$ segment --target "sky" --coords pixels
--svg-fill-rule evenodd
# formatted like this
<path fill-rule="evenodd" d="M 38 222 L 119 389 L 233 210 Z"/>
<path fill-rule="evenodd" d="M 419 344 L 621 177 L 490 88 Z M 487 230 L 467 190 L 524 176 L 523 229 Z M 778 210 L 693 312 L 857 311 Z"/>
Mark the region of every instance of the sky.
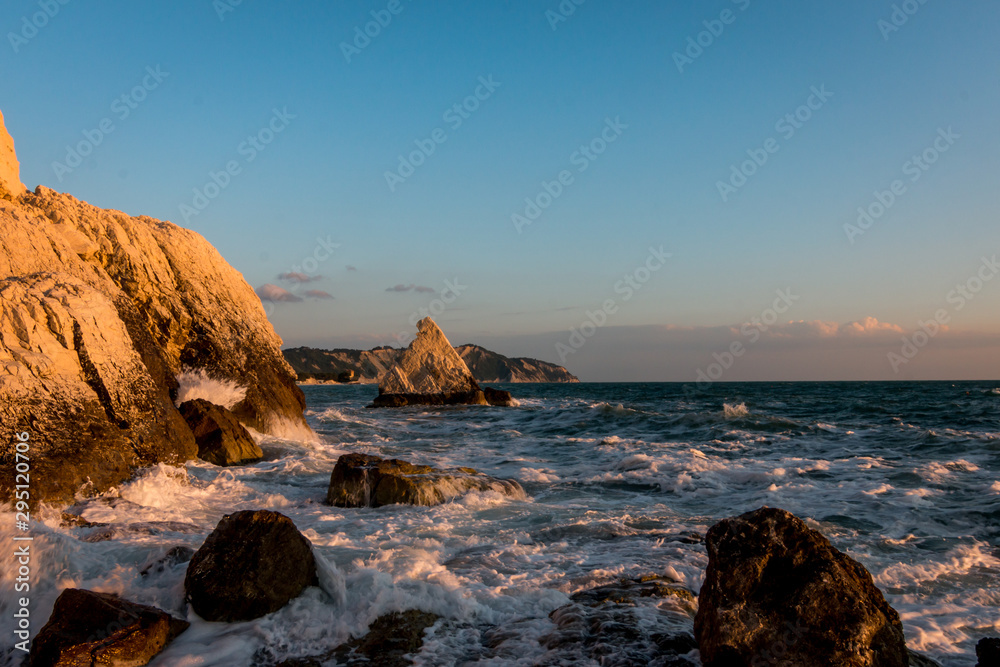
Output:
<path fill-rule="evenodd" d="M 588 381 L 695 381 L 900 379 L 992 379 L 1000 376 L 1000 248 L 1000 80 L 1000 5 L 986 0 L 850 0 L 834 3 L 721 0 L 692 3 L 583 1 L 429 2 L 394 0 L 364 2 L 184 0 L 162 3 L 7 0 L 2 27 L 0 104 L 29 188 L 41 183 L 99 206 L 173 221 L 203 234 L 261 295 L 268 315 L 287 346 L 367 347 L 408 343 L 417 318 L 430 313 L 454 343 L 476 343 L 512 356 L 529 356 L 559 363 Z"/>

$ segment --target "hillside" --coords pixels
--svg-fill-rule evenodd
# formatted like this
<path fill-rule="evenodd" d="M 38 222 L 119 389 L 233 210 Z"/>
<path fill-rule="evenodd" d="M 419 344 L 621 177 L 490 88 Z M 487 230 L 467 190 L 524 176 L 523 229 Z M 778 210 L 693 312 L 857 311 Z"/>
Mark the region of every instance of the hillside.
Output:
<path fill-rule="evenodd" d="M 375 382 L 395 361 L 402 350 L 389 347 L 379 347 L 369 350 L 336 349 L 328 350 L 305 347 L 283 349 L 284 357 L 298 374 L 300 381 L 322 381 L 337 380 L 338 376 L 346 371 L 355 371 L 355 381 L 366 383 Z M 526 358 L 510 358 L 474 345 L 462 345 L 455 348 L 478 382 L 506 382 L 519 383 L 542 382 L 577 382 L 578 379 L 561 366 L 538 360 Z"/>

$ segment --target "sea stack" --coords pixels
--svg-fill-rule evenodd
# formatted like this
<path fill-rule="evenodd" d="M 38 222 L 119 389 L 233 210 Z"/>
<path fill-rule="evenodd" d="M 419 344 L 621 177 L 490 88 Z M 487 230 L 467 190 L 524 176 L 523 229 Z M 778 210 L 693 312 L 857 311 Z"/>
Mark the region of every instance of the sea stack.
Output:
<path fill-rule="evenodd" d="M 245 387 L 245 396 L 230 409 L 240 423 L 263 433 L 308 428 L 303 417 L 304 397 L 296 385 L 296 376 L 280 352 L 281 341 L 268 321 L 260 300 L 243 278 L 201 235 L 168 222 L 99 208 L 41 186 L 31 193 L 22 186 L 11 137 L 0 125 L 0 301 L 0 424 L 0 465 L 13 471 L 15 434 L 31 443 L 31 501 L 66 502 L 80 492 L 97 494 L 129 478 L 136 469 L 162 462 L 177 464 L 199 455 L 195 436 L 175 405 L 181 375 L 186 371 L 203 372 L 206 378 Z M 13 475 L 0 476 L 0 497 L 12 498 Z"/>
<path fill-rule="evenodd" d="M 440 328 L 429 316 L 417 322 L 418 333 L 409 346 L 379 380 L 379 394 L 372 407 L 400 407 L 410 405 L 449 405 L 460 404 L 513 406 L 513 400 L 508 392 L 489 388 L 483 390 Z"/>

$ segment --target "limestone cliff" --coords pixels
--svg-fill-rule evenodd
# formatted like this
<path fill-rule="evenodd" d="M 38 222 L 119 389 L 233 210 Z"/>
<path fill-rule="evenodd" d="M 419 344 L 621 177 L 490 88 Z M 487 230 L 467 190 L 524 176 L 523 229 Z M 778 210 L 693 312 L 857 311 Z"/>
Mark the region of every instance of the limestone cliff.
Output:
<path fill-rule="evenodd" d="M 88 480 L 94 490 L 102 490 L 125 479 L 136 466 L 192 458 L 197 452 L 193 436 L 174 405 L 180 373 L 187 369 L 203 370 L 209 377 L 246 387 L 245 397 L 231 409 L 244 424 L 264 433 L 294 428 L 307 429 L 303 415 L 304 401 L 293 372 L 280 354 L 280 340 L 268 322 L 260 300 L 238 272 L 200 235 L 167 222 L 98 208 L 42 186 L 0 201 L 0 405 L 0 464 L 13 468 L 13 433 L 28 432 L 32 438 L 33 498 L 67 499 Z M 13 146 L 0 132 L 0 161 Z M 10 170 L 4 165 L 0 177 L 10 183 Z M 0 490 L 14 482 L 5 475 Z"/>
<path fill-rule="evenodd" d="M 389 347 L 379 347 L 369 350 L 336 349 L 330 350 L 305 347 L 283 349 L 284 357 L 298 374 L 300 381 L 318 381 L 335 380 L 343 371 L 355 371 L 355 380 L 364 383 L 375 383 L 396 360 L 403 350 Z M 511 358 L 475 345 L 460 345 L 455 348 L 476 380 L 481 383 L 570 383 L 580 381 L 562 366 L 531 358 Z"/>
<path fill-rule="evenodd" d="M 379 394 L 430 394 L 475 392 L 479 388 L 469 369 L 432 318 L 426 317 L 417 323 L 418 333 L 410 345 L 399 357 L 394 364 L 379 381 Z"/>
<path fill-rule="evenodd" d="M 11 199 L 21 194 L 27 190 L 20 180 L 19 171 L 19 165 L 14 148 L 14 142 L 6 129 L 2 112 L 0 112 L 0 198 Z"/>

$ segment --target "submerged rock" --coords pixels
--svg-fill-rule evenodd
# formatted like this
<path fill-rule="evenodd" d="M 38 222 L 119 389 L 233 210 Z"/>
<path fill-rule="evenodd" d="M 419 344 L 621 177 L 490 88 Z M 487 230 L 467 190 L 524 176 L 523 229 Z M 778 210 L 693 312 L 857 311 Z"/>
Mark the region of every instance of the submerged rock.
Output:
<path fill-rule="evenodd" d="M 418 333 L 407 349 L 398 356 L 393 364 L 379 380 L 379 394 L 371 407 L 401 407 L 409 405 L 447 405 L 462 404 L 485 405 L 511 405 L 510 393 L 491 390 L 489 396 L 482 390 L 464 362 L 435 322 L 428 316 L 417 323 Z M 490 402 L 491 395 L 496 402 Z"/>
<path fill-rule="evenodd" d="M 263 452 L 249 433 L 229 410 L 203 399 L 196 399 L 183 403 L 178 409 L 193 432 L 198 448 L 198 457 L 219 466 L 232 466 L 258 461 L 263 457 Z"/>
<path fill-rule="evenodd" d="M 571 596 L 572 602 L 553 611 L 550 616 L 557 629 L 538 640 L 549 652 L 539 665 L 559 665 L 566 655 L 585 655 L 598 664 L 610 666 L 655 665 L 662 667 L 694 667 L 698 663 L 687 655 L 698 647 L 690 632 L 690 626 L 697 606 L 694 593 L 667 577 L 651 576 L 638 579 L 624 579 L 618 582 L 578 592 Z M 502 631 L 495 639 L 503 638 Z"/>
<path fill-rule="evenodd" d="M 260 510 L 238 512 L 224 517 L 191 559 L 184 582 L 187 597 L 196 613 L 206 620 L 230 622 L 250 620 L 278 610 L 301 593 L 306 587 L 317 583 L 316 565 L 309 541 L 298 531 L 291 519 L 277 512 Z"/>
<path fill-rule="evenodd" d="M 113 595 L 78 589 L 66 589 L 59 595 L 47 624 L 40 630 L 31 647 L 30 660 L 32 667 L 60 667 L 100 665 L 126 665 L 133 667 L 145 665 L 178 635 L 189 627 L 189 622 L 175 618 L 156 608 L 125 601 Z"/>
<path fill-rule="evenodd" d="M 350 641 L 322 655 L 289 658 L 277 663 L 274 667 L 318 667 L 333 663 L 339 665 L 377 667 L 407 667 L 413 663 L 409 656 L 418 652 L 423 646 L 425 631 L 436 623 L 440 617 L 432 613 L 415 610 L 393 612 L 379 617 L 372 623 L 364 636 Z"/>
<path fill-rule="evenodd" d="M 339 507 L 377 507 L 393 504 L 436 505 L 453 499 L 469 491 L 494 491 L 516 498 L 525 498 L 524 491 L 516 481 L 495 479 L 470 468 L 443 470 L 424 465 L 416 465 L 397 459 L 384 459 L 371 455 L 353 453 L 343 455 L 339 458 L 332 473 L 327 496 L 327 503 Z"/>
<path fill-rule="evenodd" d="M 213 378 L 242 385 L 246 394 L 230 408 L 241 422 L 265 434 L 293 427 L 306 431 L 303 396 L 280 350 L 280 343 L 255 292 L 202 236 L 171 223 L 102 209 L 41 186 L 31 193 L 20 184 L 13 144 L 6 130 L 0 131 L 0 300 L 5 305 L 0 316 L 0 442 L 13 443 L 15 433 L 31 432 L 32 501 L 70 502 L 78 491 L 101 492 L 129 478 L 137 468 L 163 462 L 176 464 L 197 456 L 195 440 L 174 404 L 183 370 L 203 370 Z M 0 476 L 0 497 L 11 497 L 13 476 Z M 13 467 L 13 448 L 1 448 L 0 467 Z"/>
<path fill-rule="evenodd" d="M 178 565 L 189 562 L 195 553 L 194 549 L 183 545 L 178 545 L 170 549 L 161 557 L 147 564 L 140 572 L 140 576 L 145 577 L 159 574 Z"/>
<path fill-rule="evenodd" d="M 907 667 L 908 657 L 898 613 L 890 607 L 863 566 L 834 548 L 825 537 L 785 510 L 764 508 L 719 522 L 708 531 L 706 542 L 709 558 L 705 581 L 700 593 L 695 629 L 704 667 L 748 667 L 775 662 L 814 667 Z"/>

